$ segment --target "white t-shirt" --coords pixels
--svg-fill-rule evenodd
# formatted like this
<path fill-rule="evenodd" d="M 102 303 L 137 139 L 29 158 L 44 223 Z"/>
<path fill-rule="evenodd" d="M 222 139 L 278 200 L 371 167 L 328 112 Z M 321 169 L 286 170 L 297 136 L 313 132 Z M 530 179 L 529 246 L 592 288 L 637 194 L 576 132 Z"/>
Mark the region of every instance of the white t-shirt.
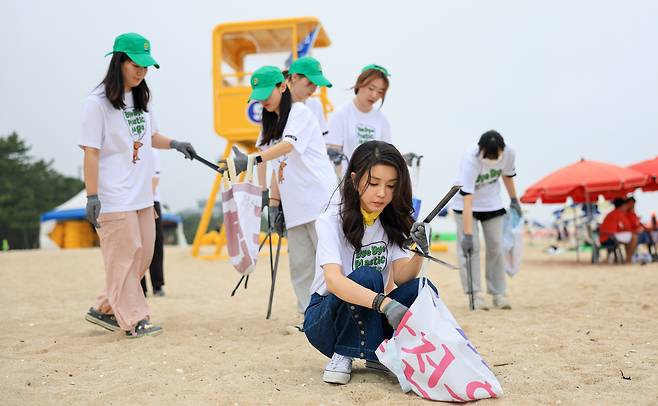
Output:
<path fill-rule="evenodd" d="M 325 119 L 324 114 L 323 108 L 322 104 L 319 99 L 312 97 L 306 100 L 305 104 L 312 112 L 317 118 L 323 136 L 326 136 L 328 133 L 328 125 Z"/>
<path fill-rule="evenodd" d="M 289 228 L 315 221 L 320 214 L 328 205 L 331 197 L 337 187 L 337 180 L 331 164 L 327 155 L 325 143 L 317 119 L 309 109 L 302 103 L 296 102 L 291 107 L 287 122 L 280 140 L 274 141 L 265 146 L 259 146 L 262 133 L 255 145 L 263 151 L 281 141 L 290 143 L 294 147 L 292 151 L 271 161 L 275 171 L 275 177 L 278 182 L 286 225 Z"/>
<path fill-rule="evenodd" d="M 462 185 L 461 190 L 466 193 L 473 195 L 473 205 L 472 210 L 475 212 L 487 212 L 499 210 L 504 207 L 500 195 L 500 184 L 499 180 L 501 176 L 516 176 L 515 161 L 515 152 L 511 147 L 506 146 L 503 152 L 502 159 L 498 162 L 492 165 L 485 162 L 480 158 L 478 145 L 476 144 L 468 148 L 460 163 L 460 177 L 456 183 Z M 463 211 L 463 197 L 460 192 L 455 197 L 451 204 L 452 209 Z"/>
<path fill-rule="evenodd" d="M 107 98 L 103 86 L 99 86 L 86 99 L 83 108 L 81 134 L 79 140 L 79 146 L 99 149 L 98 197 L 101 203 L 101 213 L 106 213 L 137 210 L 153 206 L 152 178 L 153 172 L 152 135 L 158 130 L 150 106 L 145 113 L 134 109 L 132 92 L 127 92 L 124 97 L 125 109 L 115 109 Z M 134 141 L 143 144 L 137 150 L 137 158 L 133 163 L 134 153 Z"/>
<path fill-rule="evenodd" d="M 350 159 L 355 149 L 360 145 L 368 141 L 377 140 L 392 143 L 392 137 L 390 125 L 386 117 L 378 108 L 373 108 L 369 113 L 364 113 L 358 110 L 352 100 L 336 110 L 330 118 L 329 127 L 329 133 L 325 138 L 326 144 L 340 145 L 343 149 L 343 153 Z"/>
<path fill-rule="evenodd" d="M 392 263 L 401 258 L 409 258 L 409 253 L 401 248 L 396 244 L 390 243 L 379 218 L 375 222 L 372 226 L 365 226 L 361 249 L 357 251 L 347 240 L 342 230 L 342 224 L 337 205 L 333 205 L 318 218 L 315 225 L 318 238 L 318 243 L 316 251 L 316 264 L 315 277 L 310 290 L 311 295 L 316 292 L 323 296 L 328 294 L 322 266 L 329 264 L 337 264 L 341 266 L 342 275 L 347 276 L 360 266 L 370 266 L 378 268 L 381 272 L 384 286 L 386 286 L 390 275 L 390 268 Z"/>
<path fill-rule="evenodd" d="M 160 158 L 159 152 L 156 148 L 152 148 L 153 155 L 154 171 L 153 178 L 158 178 L 158 183 L 155 188 L 153 198 L 155 202 L 160 202 L 160 175 L 161 171 Z"/>

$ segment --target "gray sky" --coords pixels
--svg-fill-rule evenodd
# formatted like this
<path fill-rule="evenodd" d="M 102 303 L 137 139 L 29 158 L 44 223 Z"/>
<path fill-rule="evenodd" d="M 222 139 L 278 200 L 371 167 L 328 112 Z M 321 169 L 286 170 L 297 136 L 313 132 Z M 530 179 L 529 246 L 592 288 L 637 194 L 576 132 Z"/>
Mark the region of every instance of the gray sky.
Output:
<path fill-rule="evenodd" d="M 55 168 L 68 175 L 77 176 L 83 157 L 77 146 L 81 108 L 84 98 L 103 77 L 110 59 L 102 56 L 111 49 L 116 34 L 135 30 L 148 38 L 161 69 L 151 69 L 147 78 L 154 95 L 154 106 L 162 134 L 192 142 L 199 153 L 212 158 L 222 153 L 224 142 L 213 131 L 211 59 L 211 31 L 218 23 L 309 15 L 319 17 L 333 42 L 332 47 L 314 52 L 334 86 L 329 94 L 336 107 L 351 99 L 349 90 L 361 67 L 372 62 L 386 66 L 392 74 L 390 91 L 383 109 L 391 121 L 395 143 L 402 152 L 421 152 L 427 157 L 422 166 L 420 195 L 426 212 L 444 194 L 456 176 L 459 160 L 465 148 L 488 129 L 497 129 L 517 151 L 518 193 L 548 173 L 583 157 L 623 165 L 658 156 L 658 59 L 654 44 L 658 34 L 658 3 L 654 1 L 431 1 L 379 2 L 335 1 L 323 4 L 309 1 L 196 1 L 180 7 L 181 2 L 147 1 L 29 1 L 7 0 L 0 2 L 0 50 L 4 56 L 0 69 L 0 135 L 16 131 L 32 145 L 32 155 L 55 160 Z M 197 199 L 208 197 L 214 174 L 202 165 L 183 160 L 179 153 L 166 151 L 161 154 L 163 168 L 162 197 L 175 211 L 195 206 Z M 658 194 L 638 194 L 638 209 L 645 216 L 658 209 Z M 544 218 L 556 205 L 544 209 L 526 206 L 532 214 Z"/>

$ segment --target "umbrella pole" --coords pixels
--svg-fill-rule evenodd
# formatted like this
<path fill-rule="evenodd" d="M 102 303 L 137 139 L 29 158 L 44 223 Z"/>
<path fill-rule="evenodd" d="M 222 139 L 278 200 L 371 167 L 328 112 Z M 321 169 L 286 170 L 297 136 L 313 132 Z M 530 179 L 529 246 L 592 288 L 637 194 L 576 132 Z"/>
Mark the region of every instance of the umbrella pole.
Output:
<path fill-rule="evenodd" d="M 574 228 L 576 247 L 576 252 L 577 262 L 580 262 L 579 241 L 578 231 L 577 218 L 577 209 L 576 211 L 574 207 Z"/>

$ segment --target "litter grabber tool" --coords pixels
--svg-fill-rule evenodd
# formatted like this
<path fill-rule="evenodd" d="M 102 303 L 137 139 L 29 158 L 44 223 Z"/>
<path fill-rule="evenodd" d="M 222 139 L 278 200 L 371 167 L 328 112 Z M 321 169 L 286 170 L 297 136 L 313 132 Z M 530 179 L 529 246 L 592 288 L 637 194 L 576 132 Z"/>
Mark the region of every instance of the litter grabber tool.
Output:
<path fill-rule="evenodd" d="M 260 244 L 258 249 L 259 253 L 267 242 L 269 245 L 269 256 L 270 266 L 271 282 L 266 319 L 270 318 L 271 314 L 276 278 L 278 270 L 281 247 L 283 235 L 276 232 L 275 225 L 276 221 L 284 221 L 281 219 L 273 219 L 271 215 L 272 211 L 268 203 L 268 214 L 267 235 Z M 249 274 L 246 275 L 242 275 L 235 287 L 231 293 L 233 297 L 243 281 L 245 290 L 248 286 Z M 279 238 L 277 242 L 276 251 L 274 252 L 272 240 L 272 234 L 277 233 Z M 269 191 L 267 191 L 267 195 L 262 201 L 269 201 Z M 279 211 L 279 215 L 282 216 L 283 211 Z"/>
<path fill-rule="evenodd" d="M 197 154 L 193 158 L 197 160 L 215 171 L 221 174 L 223 174 L 226 169 L 226 167 L 220 167 L 217 165 L 201 157 Z"/>
<path fill-rule="evenodd" d="M 467 282 L 468 286 L 468 291 L 467 293 L 469 297 L 469 309 L 474 312 L 475 308 L 474 302 L 473 281 L 472 271 L 471 256 L 471 251 L 465 253 L 466 261 Z"/>
<path fill-rule="evenodd" d="M 425 218 L 422 223 L 428 224 L 434 219 L 443 208 L 447 206 L 447 205 L 454 196 L 460 190 L 461 186 L 457 185 L 451 187 L 451 188 L 435 207 Z M 410 248 L 410 250 L 419 255 L 434 262 L 438 263 L 447 267 L 451 269 L 459 269 L 459 268 L 445 261 L 439 259 L 432 256 L 428 253 L 424 253 L 420 250 L 416 248 Z M 426 227 L 426 234 L 430 227 Z M 407 241 L 408 245 L 411 245 L 411 241 Z M 426 272 L 423 268 L 420 272 Z"/>

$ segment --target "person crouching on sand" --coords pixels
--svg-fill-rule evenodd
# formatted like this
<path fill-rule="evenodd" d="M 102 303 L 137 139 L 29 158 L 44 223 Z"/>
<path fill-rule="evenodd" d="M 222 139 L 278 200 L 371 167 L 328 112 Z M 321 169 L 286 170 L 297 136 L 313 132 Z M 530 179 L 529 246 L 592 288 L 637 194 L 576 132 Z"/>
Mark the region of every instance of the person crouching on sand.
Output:
<path fill-rule="evenodd" d="M 415 253 L 411 258 L 404 245 L 410 236 L 422 252 L 428 252 L 428 244 L 423 223 L 413 223 L 411 181 L 404 159 L 393 145 L 380 141 L 369 141 L 357 147 L 349 163 L 341 191 L 342 201 L 329 207 L 316 221 L 318 240 L 315 277 L 311 288 L 312 296 L 305 314 L 304 329 L 309 342 L 331 360 L 324 369 L 323 380 L 330 383 L 345 384 L 350 381 L 353 358 L 366 359 L 366 367 L 385 370 L 384 366 L 377 361 L 375 350 L 385 338 L 390 338 L 408 309 L 418 295 L 418 276 L 423 258 Z"/>

